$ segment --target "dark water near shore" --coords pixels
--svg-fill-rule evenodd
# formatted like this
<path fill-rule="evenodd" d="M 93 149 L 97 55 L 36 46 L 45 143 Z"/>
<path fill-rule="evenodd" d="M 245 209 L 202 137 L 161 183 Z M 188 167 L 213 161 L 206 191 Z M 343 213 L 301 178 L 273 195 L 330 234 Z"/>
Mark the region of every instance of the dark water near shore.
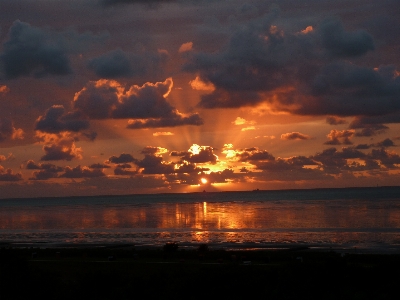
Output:
<path fill-rule="evenodd" d="M 112 244 L 125 243 L 140 246 L 157 246 L 173 241 L 185 247 L 195 246 L 201 243 L 208 243 L 215 247 L 234 248 L 293 247 L 305 245 L 318 248 L 353 249 L 381 252 L 400 252 L 400 187 L 304 190 L 172 194 L 86 197 L 0 200 L 0 243 L 8 245 L 39 245 L 43 247 L 62 245 Z"/>

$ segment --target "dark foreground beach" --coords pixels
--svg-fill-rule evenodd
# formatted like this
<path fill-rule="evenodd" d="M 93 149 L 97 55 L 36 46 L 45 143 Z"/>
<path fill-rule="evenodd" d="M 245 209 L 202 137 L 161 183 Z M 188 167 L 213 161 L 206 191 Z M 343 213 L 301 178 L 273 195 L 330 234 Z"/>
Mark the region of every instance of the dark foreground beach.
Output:
<path fill-rule="evenodd" d="M 237 250 L 212 249 L 206 244 L 190 249 L 171 243 L 158 248 L 137 247 L 130 245 L 104 245 L 72 247 L 65 248 L 11 247 L 4 245 L 0 250 L 0 299 L 25 299 L 38 297 L 45 299 L 173 299 L 300 299 L 395 299 L 398 292 L 400 254 L 369 254 L 358 252 L 356 248 L 348 252 L 312 249 L 308 247 L 274 248 L 249 251 Z"/>

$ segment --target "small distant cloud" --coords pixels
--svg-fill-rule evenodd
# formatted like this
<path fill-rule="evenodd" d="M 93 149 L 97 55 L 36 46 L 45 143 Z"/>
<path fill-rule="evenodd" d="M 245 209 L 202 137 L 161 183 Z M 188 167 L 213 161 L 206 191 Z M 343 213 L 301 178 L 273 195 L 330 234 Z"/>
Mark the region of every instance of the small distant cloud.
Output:
<path fill-rule="evenodd" d="M 202 81 L 200 77 L 198 75 L 195 79 L 190 81 L 189 83 L 192 88 L 192 89 L 204 91 L 212 92 L 215 90 L 215 86 L 211 83 Z"/>
<path fill-rule="evenodd" d="M 314 30 L 312 26 L 308 26 L 303 30 L 300 32 L 303 34 L 307 34 L 313 31 Z"/>
<path fill-rule="evenodd" d="M 290 133 L 286 133 L 281 135 L 281 139 L 284 140 L 306 140 L 311 139 L 311 137 L 305 134 L 299 133 L 301 132 L 292 132 Z"/>
<path fill-rule="evenodd" d="M 243 118 L 239 117 L 238 117 L 231 123 L 238 126 L 243 125 L 252 125 L 256 123 L 255 121 L 249 121 Z M 241 131 L 245 131 L 254 130 L 256 129 L 255 126 L 248 126 L 243 128 L 242 127 Z"/>
<path fill-rule="evenodd" d="M 154 135 L 152 136 L 171 136 L 175 134 L 171 132 L 156 132 L 152 134 Z"/>
<path fill-rule="evenodd" d="M 249 127 L 245 127 L 241 129 L 241 131 L 245 131 L 254 130 L 256 129 L 255 126 L 247 126 Z"/>
<path fill-rule="evenodd" d="M 180 47 L 178 51 L 179 51 L 179 53 L 187 52 L 192 50 L 193 48 L 193 42 L 186 42 L 188 43 L 183 43 Z"/>
<path fill-rule="evenodd" d="M 4 93 L 4 94 L 8 92 L 9 92 L 9 88 L 5 85 L 1 85 L 0 88 L 0 93 Z"/>

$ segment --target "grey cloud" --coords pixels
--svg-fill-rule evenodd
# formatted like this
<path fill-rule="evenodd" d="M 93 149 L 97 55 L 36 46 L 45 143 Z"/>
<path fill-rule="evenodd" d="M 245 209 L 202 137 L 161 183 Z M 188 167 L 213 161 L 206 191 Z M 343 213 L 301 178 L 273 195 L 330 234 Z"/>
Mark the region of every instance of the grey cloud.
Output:
<path fill-rule="evenodd" d="M 178 169 L 175 169 L 175 173 L 197 173 L 207 171 L 209 171 L 209 168 L 205 168 L 197 167 L 196 164 L 192 163 L 190 163 L 184 162 L 183 164 L 178 167 Z"/>
<path fill-rule="evenodd" d="M 379 149 L 372 149 L 371 153 L 369 155 L 371 159 L 378 160 L 387 168 L 399 168 L 394 165 L 396 164 L 400 164 L 400 157 L 398 154 L 394 153 L 390 153 L 386 150 L 383 148 Z"/>
<path fill-rule="evenodd" d="M 174 164 L 170 164 L 162 162 L 162 157 L 151 155 L 145 155 L 145 157 L 141 160 L 137 160 L 135 163 L 138 167 L 143 168 L 142 173 L 143 174 L 169 174 L 174 173 Z"/>
<path fill-rule="evenodd" d="M 22 129 L 15 129 L 13 121 L 9 118 L 0 118 L 0 142 L 1 142 L 7 139 L 22 139 L 23 137 L 23 133 Z"/>
<path fill-rule="evenodd" d="M 33 161 L 34 160 L 29 160 L 26 165 L 26 169 L 37 170 L 46 170 L 57 173 L 58 172 L 60 172 L 64 170 L 62 167 L 59 167 L 53 164 L 47 163 L 40 163 L 38 164 Z"/>
<path fill-rule="evenodd" d="M 41 161 L 58 160 L 65 160 L 69 161 L 73 159 L 78 159 L 83 158 L 81 154 L 82 150 L 76 147 L 74 137 L 70 136 L 59 136 L 51 140 L 51 142 L 44 145 L 43 149 L 46 154 L 41 157 Z"/>
<path fill-rule="evenodd" d="M 39 170 L 41 171 L 36 171 L 32 173 L 33 177 L 30 177 L 29 180 L 47 180 L 52 178 L 56 178 L 58 177 L 58 173 L 51 170 Z"/>
<path fill-rule="evenodd" d="M 35 126 L 35 130 L 39 130 L 43 132 L 52 133 L 58 133 L 64 131 L 69 131 L 76 132 L 80 131 L 89 127 L 89 121 L 85 119 L 80 111 L 66 112 L 64 107 L 60 105 L 54 105 L 45 112 L 44 116 L 40 116 L 37 120 Z"/>
<path fill-rule="evenodd" d="M 307 101 L 300 103 L 301 107 L 292 111 L 301 114 L 313 114 L 317 115 L 332 114 L 339 116 L 375 116 L 389 114 L 400 110 L 400 102 L 395 100 L 400 96 L 400 78 L 395 75 L 394 70 L 390 76 L 385 67 L 381 67 L 377 70 L 370 68 L 357 66 L 347 62 L 336 62 L 324 66 L 321 71 L 314 79 L 312 86 L 312 91 L 313 97 L 309 97 Z"/>
<path fill-rule="evenodd" d="M 323 46 L 328 50 L 329 54 L 340 57 L 348 57 L 359 56 L 364 54 L 369 51 L 371 51 L 375 48 L 373 39 L 370 34 L 363 30 L 359 30 L 351 32 L 346 32 L 343 27 L 342 23 L 336 19 L 330 19 L 323 22 L 320 26 L 318 30 L 321 37 Z"/>
<path fill-rule="evenodd" d="M 203 121 L 197 113 L 186 115 L 180 113 L 172 106 L 167 102 L 166 97 L 171 91 L 173 84 L 172 78 L 169 78 L 163 82 L 151 83 L 147 83 L 142 86 L 133 85 L 127 90 L 121 87 L 118 82 L 104 80 L 96 82 L 90 82 L 75 96 L 74 107 L 90 118 L 100 119 L 109 118 L 129 118 L 133 119 L 128 122 L 127 128 L 134 129 L 142 128 L 169 127 L 187 125 L 202 125 Z"/>
<path fill-rule="evenodd" d="M 117 175 L 126 175 L 130 176 L 138 174 L 138 171 L 136 170 L 125 170 L 130 167 L 124 168 L 126 167 L 117 166 L 114 170 L 114 174 Z"/>
<path fill-rule="evenodd" d="M 112 163 L 117 164 L 124 163 L 135 162 L 136 160 L 131 154 L 127 154 L 123 153 L 121 155 L 117 157 L 118 156 L 111 156 L 108 161 Z"/>
<path fill-rule="evenodd" d="M 129 60 L 123 51 L 119 49 L 117 49 L 101 56 L 90 60 L 87 66 L 94 71 L 96 75 L 102 78 L 115 78 L 129 76 L 131 75 L 133 71 Z"/>
<path fill-rule="evenodd" d="M 162 68 L 168 58 L 168 54 L 164 52 L 152 53 L 147 52 L 142 54 L 126 53 L 120 49 L 116 49 L 96 58 L 89 60 L 88 67 L 94 71 L 98 77 L 109 79 L 113 79 L 123 77 L 135 77 L 154 74 L 161 73 Z"/>
<path fill-rule="evenodd" d="M 383 148 L 395 146 L 394 142 L 390 139 L 388 138 L 380 142 L 373 144 L 374 147 L 385 147 Z"/>
<path fill-rule="evenodd" d="M 18 181 L 22 180 L 22 174 L 20 173 L 12 173 L 14 172 L 10 169 L 3 170 L 5 169 L 0 165 L 0 181 Z"/>
<path fill-rule="evenodd" d="M 239 161 L 245 162 L 248 161 L 258 161 L 271 160 L 275 160 L 275 157 L 267 151 L 265 150 L 260 150 L 257 148 L 248 148 L 250 149 L 245 149 L 245 151 L 236 155 L 239 157 Z"/>
<path fill-rule="evenodd" d="M 328 116 L 326 119 L 326 123 L 330 124 L 331 125 L 336 125 L 345 124 L 348 122 L 344 119 L 336 116 Z"/>
<path fill-rule="evenodd" d="M 215 164 L 217 160 L 217 156 L 213 153 L 213 148 L 211 147 L 202 147 L 199 152 L 198 154 L 194 154 L 190 152 L 189 152 L 180 159 L 187 161 L 191 163 L 210 163 Z"/>
<path fill-rule="evenodd" d="M 86 115 L 91 118 L 96 119 L 100 119 L 111 118 L 112 108 L 118 104 L 118 94 L 121 87 L 115 83 L 111 83 L 106 82 L 100 85 L 95 82 L 89 82 L 82 90 L 75 95 L 74 104 L 74 108 L 81 111 Z"/>
<path fill-rule="evenodd" d="M 306 34 L 287 30 L 283 33 L 280 28 L 271 26 L 273 17 L 267 15 L 237 27 L 227 45 L 214 53 L 193 52 L 184 68 L 185 71 L 196 73 L 203 82 L 212 83 L 216 89 L 211 93 L 203 95 L 198 105 L 204 108 L 230 108 L 246 106 L 254 106 L 264 101 L 269 101 L 273 109 L 283 110 L 302 115 L 335 115 L 336 119 L 329 118 L 329 122 L 336 124 L 345 121 L 337 117 L 352 116 L 375 116 L 389 114 L 400 110 L 400 102 L 396 100 L 400 95 L 400 80 L 393 66 L 381 66 L 377 69 L 359 66 L 350 61 L 343 60 L 362 55 L 374 48 L 372 38 L 367 32 L 362 30 L 350 32 L 345 31 L 340 21 L 331 19 L 323 22 L 320 26 Z M 293 91 L 286 87 L 296 87 Z M 278 93 L 279 97 L 273 97 Z"/>
<path fill-rule="evenodd" d="M 105 175 L 101 169 L 90 169 L 87 167 L 82 167 L 79 165 L 76 167 L 72 168 L 68 166 L 65 169 L 65 173 L 61 174 L 60 177 L 71 178 L 85 178 L 90 177 L 88 178 L 96 177 L 100 177 L 105 176 Z"/>
<path fill-rule="evenodd" d="M 13 24 L 9 32 L 9 39 L 3 45 L 3 51 L 1 54 L 0 59 L 3 66 L 3 70 L 6 78 L 11 79 L 21 76 L 28 76 L 32 74 L 36 76 L 53 75 L 66 75 L 72 72 L 66 51 L 57 44 L 46 32 L 27 23 L 16 20 Z"/>
<path fill-rule="evenodd" d="M 93 164 L 88 167 L 94 169 L 96 168 L 100 168 L 101 169 L 106 168 L 110 168 L 110 166 L 106 164 L 96 163 L 97 164 Z"/>

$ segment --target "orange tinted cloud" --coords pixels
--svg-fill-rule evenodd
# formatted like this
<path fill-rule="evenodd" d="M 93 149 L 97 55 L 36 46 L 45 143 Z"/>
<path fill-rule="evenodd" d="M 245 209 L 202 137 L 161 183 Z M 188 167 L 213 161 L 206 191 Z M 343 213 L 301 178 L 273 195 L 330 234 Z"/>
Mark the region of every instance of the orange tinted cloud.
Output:
<path fill-rule="evenodd" d="M 188 52 L 186 51 L 191 51 L 193 48 L 193 42 L 186 42 L 188 43 L 184 43 L 180 46 L 179 51 L 179 53 Z"/>
<path fill-rule="evenodd" d="M 290 133 L 286 133 L 281 135 L 281 139 L 284 140 L 306 140 L 311 139 L 311 137 L 305 134 L 299 133 L 301 132 L 292 132 Z"/>
<path fill-rule="evenodd" d="M 202 81 L 200 77 L 199 76 L 195 76 L 197 77 L 193 80 L 189 82 L 189 83 L 193 89 L 198 90 L 212 92 L 216 89 L 212 83 Z"/>
<path fill-rule="evenodd" d="M 171 136 L 175 134 L 171 132 L 156 132 L 152 134 L 154 135 L 152 136 Z"/>
<path fill-rule="evenodd" d="M 312 26 L 308 26 L 303 30 L 301 32 L 302 34 L 306 34 L 312 32 L 314 30 Z"/>
<path fill-rule="evenodd" d="M 5 85 L 1 85 L 0 88 L 0 93 L 5 93 L 9 92 L 9 88 Z"/>

